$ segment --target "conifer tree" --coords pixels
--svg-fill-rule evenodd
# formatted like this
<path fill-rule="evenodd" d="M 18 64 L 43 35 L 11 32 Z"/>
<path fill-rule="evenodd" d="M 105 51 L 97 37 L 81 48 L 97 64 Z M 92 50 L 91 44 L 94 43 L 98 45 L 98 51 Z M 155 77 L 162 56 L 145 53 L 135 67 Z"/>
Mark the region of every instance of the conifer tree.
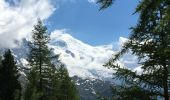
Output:
<path fill-rule="evenodd" d="M 59 97 L 59 100 L 69 100 L 67 99 L 72 100 L 80 100 L 79 94 L 75 86 L 73 81 L 72 80 L 69 76 L 67 70 L 64 66 L 62 63 L 61 65 L 58 69 L 59 75 L 58 73 L 60 81 L 59 94 L 58 93 Z"/>
<path fill-rule="evenodd" d="M 0 69 L 0 100 L 20 100 L 21 94 L 21 86 L 19 80 L 18 82 L 19 75 L 18 68 L 17 70 L 16 61 L 15 63 L 14 59 L 13 55 L 12 55 L 10 50 L 7 50 L 7 52 L 6 50 L 2 60 L 2 64 L 0 66 L 1 66 Z"/>
<path fill-rule="evenodd" d="M 49 96 L 52 91 L 50 86 L 52 83 L 51 84 L 50 70 L 52 70 L 51 57 L 51 52 L 48 48 L 47 44 L 48 44 L 50 39 L 47 32 L 47 28 L 42 24 L 41 20 L 38 20 L 38 24 L 34 26 L 33 34 L 32 36 L 32 40 L 30 44 L 29 43 L 30 48 L 30 52 L 28 56 L 28 60 L 31 67 L 32 67 L 30 73 L 35 75 L 30 75 L 29 81 L 30 86 L 32 86 L 32 88 L 36 88 L 31 90 L 33 90 L 38 93 L 34 93 L 37 94 L 39 94 L 40 92 L 41 95 L 39 100 L 46 100 Z M 33 80 L 33 78 L 37 78 L 37 80 Z M 33 95 L 32 93 L 31 95 Z"/>
<path fill-rule="evenodd" d="M 24 95 L 24 100 L 39 100 L 41 98 L 42 94 L 42 92 L 40 91 L 38 91 L 38 87 L 39 83 L 38 85 L 39 81 L 38 83 L 39 77 L 35 70 L 33 69 L 32 68 L 28 75 L 28 81 L 26 85 L 24 86 L 26 86 L 25 89 L 26 87 Z"/>
<path fill-rule="evenodd" d="M 61 100 L 63 99 L 58 99 L 62 95 L 57 95 L 61 93 L 60 89 L 60 86 L 64 83 L 61 83 L 61 78 L 58 77 L 61 76 L 62 76 L 59 70 L 57 69 L 62 65 L 61 62 L 59 60 L 59 55 L 54 56 L 51 51 L 48 47 L 49 40 L 50 40 L 49 36 L 47 32 L 47 29 L 40 20 L 38 20 L 38 24 L 34 26 L 32 41 L 29 45 L 30 45 L 30 52 L 28 56 L 29 65 L 31 66 L 31 70 L 28 76 L 30 76 L 28 79 L 28 85 L 25 94 L 26 97 L 32 96 L 34 98 L 39 98 L 36 100 Z M 65 88 L 66 90 L 64 91 L 69 91 Z M 65 95 L 69 95 L 67 94 L 62 94 Z M 31 99 L 26 99 L 29 100 L 33 100 Z M 69 77 L 67 73 L 66 75 Z M 72 92 L 68 93 L 71 94 L 71 93 Z M 70 79 L 69 81 L 71 81 Z M 70 97 L 69 99 L 71 99 Z"/>
<path fill-rule="evenodd" d="M 129 38 L 129 41 L 123 46 L 122 50 L 115 55 L 107 64 L 106 62 L 106 66 L 113 68 L 116 72 L 114 73 L 115 77 L 115 78 L 119 79 L 123 82 L 121 88 L 122 86 L 123 88 L 122 89 L 118 89 L 117 92 L 121 98 L 123 94 L 127 94 L 130 98 L 130 94 L 135 90 L 135 91 L 138 95 L 141 94 L 146 94 L 141 97 L 149 97 L 148 100 L 151 100 L 158 96 L 164 98 L 165 100 L 169 100 L 169 96 L 170 72 L 169 73 L 170 61 L 170 16 L 169 18 L 170 12 L 170 1 L 168 0 L 142 0 L 139 4 L 136 9 L 136 12 L 140 14 L 139 22 L 138 23 L 136 27 L 132 28 L 132 33 Z M 138 73 L 125 68 L 123 68 L 117 65 L 115 65 L 115 61 L 119 59 L 124 53 L 128 52 L 128 50 L 131 50 L 133 54 L 137 56 L 139 60 L 139 65 L 140 63 L 142 72 L 143 73 L 139 74 Z M 129 91 L 130 86 L 131 87 L 135 89 L 133 91 Z M 143 98 L 138 98 L 137 100 L 143 100 Z M 131 96 L 133 99 L 130 100 L 136 100 L 136 99 Z M 119 91 L 123 89 L 125 91 Z"/>

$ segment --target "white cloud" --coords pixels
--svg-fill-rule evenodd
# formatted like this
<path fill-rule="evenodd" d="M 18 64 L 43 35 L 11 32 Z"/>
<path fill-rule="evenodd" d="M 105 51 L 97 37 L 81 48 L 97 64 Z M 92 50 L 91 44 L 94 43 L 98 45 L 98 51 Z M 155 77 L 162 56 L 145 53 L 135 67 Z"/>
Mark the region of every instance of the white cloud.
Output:
<path fill-rule="evenodd" d="M 78 1 L 84 1 L 82 0 L 59 0 L 56 2 L 61 3 L 65 3 L 69 2 L 76 3 Z M 96 0 L 86 0 L 87 2 L 92 3 L 96 3 L 98 1 Z"/>
<path fill-rule="evenodd" d="M 121 65 L 127 67 L 131 69 L 135 68 L 139 66 L 138 63 L 137 56 L 133 55 L 132 54 L 131 50 L 128 50 L 130 51 L 126 53 L 119 59 L 119 63 L 123 64 Z M 129 39 L 124 37 L 119 37 L 119 41 L 117 42 L 113 42 L 113 49 L 115 52 L 119 52 L 122 48 L 122 46 L 124 46 L 127 41 L 128 43 Z"/>
<path fill-rule="evenodd" d="M 138 72 L 136 73 L 140 75 L 143 74 L 143 69 L 141 67 L 143 66 L 139 66 L 135 68 L 131 71 Z"/>
<path fill-rule="evenodd" d="M 89 3 L 96 3 L 98 1 L 96 0 L 88 0 Z"/>
<path fill-rule="evenodd" d="M 12 48 L 17 47 L 17 44 L 15 43 L 19 43 L 23 38 L 31 36 L 30 34 L 32 29 L 33 29 L 33 25 L 35 25 L 37 21 L 36 21 L 38 17 L 42 19 L 43 20 L 48 19 L 50 15 L 54 12 L 55 8 L 51 2 L 55 2 L 51 0 L 0 0 L 0 48 Z M 58 0 L 57 3 L 65 1 L 69 1 L 74 2 L 78 0 Z M 93 3 L 97 1 L 95 0 L 86 0 L 90 3 Z M 6 2 L 9 1 L 13 3 Z"/>
<path fill-rule="evenodd" d="M 122 46 L 127 42 L 128 42 L 128 39 L 123 37 L 120 37 L 119 40 L 119 45 Z"/>
<path fill-rule="evenodd" d="M 15 42 L 17 41 L 21 41 L 24 38 L 30 36 L 30 34 L 34 24 L 36 24 L 37 20 L 37 18 L 41 18 L 42 20 L 46 19 L 52 14 L 55 9 L 51 3 L 50 4 L 50 0 L 13 0 L 13 4 L 12 5 L 4 0 L 0 0 L 0 47 L 7 48 L 15 47 L 17 46 Z"/>

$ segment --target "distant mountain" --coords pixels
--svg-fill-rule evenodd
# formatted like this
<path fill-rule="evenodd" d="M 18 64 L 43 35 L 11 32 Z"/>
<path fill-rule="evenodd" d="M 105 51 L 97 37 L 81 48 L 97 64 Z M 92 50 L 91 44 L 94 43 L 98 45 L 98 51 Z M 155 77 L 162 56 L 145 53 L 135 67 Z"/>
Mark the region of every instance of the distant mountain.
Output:
<path fill-rule="evenodd" d="M 66 66 L 68 70 L 71 77 L 75 76 L 75 75 L 82 78 L 93 78 L 103 80 L 108 80 L 112 78 L 112 70 L 103 67 L 104 63 L 107 62 L 114 52 L 112 49 L 112 45 L 96 46 L 91 46 L 82 42 L 81 41 L 74 38 L 70 35 L 65 33 L 60 33 L 56 31 L 55 31 L 50 35 L 51 37 L 51 41 L 49 45 L 49 47 L 53 50 L 54 54 L 60 54 L 60 59 Z M 17 48 L 13 48 L 12 51 L 14 55 L 17 60 L 17 63 L 22 66 L 20 67 L 27 68 L 27 66 L 28 68 L 26 59 L 29 52 L 28 43 L 29 42 L 25 39 L 24 38 L 22 43 L 18 43 L 19 46 Z M 4 49 L 0 49 L 0 52 L 3 53 Z"/>
<path fill-rule="evenodd" d="M 81 41 L 74 38 L 70 35 L 66 33 L 61 33 L 57 31 L 53 31 L 55 32 L 51 33 L 51 42 L 49 45 L 50 48 L 53 48 L 54 53 L 56 54 L 60 54 L 60 58 L 63 63 L 65 63 L 69 72 L 70 76 L 75 76 L 75 75 L 80 77 L 87 78 L 106 79 L 110 79 L 112 76 L 112 71 L 104 67 L 103 66 L 104 63 L 108 61 L 108 60 L 112 55 L 114 53 L 112 49 L 112 45 L 97 46 L 95 47 L 82 42 Z"/>
<path fill-rule="evenodd" d="M 65 31 L 57 30 L 53 32 L 50 34 L 51 40 L 49 44 L 49 47 L 53 50 L 54 54 L 60 54 L 60 59 L 66 66 L 69 72 L 69 75 L 72 77 L 76 75 L 82 78 L 93 78 L 103 80 L 109 80 L 113 77 L 112 76 L 113 71 L 104 67 L 103 66 L 116 51 L 113 51 L 113 47 L 114 48 L 112 44 L 108 45 L 94 46 L 89 45 L 73 37 L 69 34 L 68 35 Z M 18 46 L 17 48 L 13 48 L 12 51 L 14 55 L 17 60 L 18 64 L 20 64 L 22 68 L 23 67 L 27 68 L 26 63 L 27 63 L 26 58 L 29 52 L 28 43 L 29 42 L 27 39 L 23 39 L 23 43 L 15 42 L 19 45 Z M 132 65 L 133 61 L 131 61 L 128 59 L 132 58 L 131 56 L 129 57 L 125 57 L 130 61 L 125 61 L 121 59 L 120 63 L 119 61 L 118 63 L 123 66 L 124 66 L 124 62 L 128 65 L 128 63 Z M 123 43 L 123 42 L 127 41 L 127 39 L 121 37 L 119 41 L 122 45 Z M 0 53 L 2 53 L 4 50 L 5 49 L 0 49 Z"/>
<path fill-rule="evenodd" d="M 111 96 L 110 85 L 111 85 L 112 75 L 113 71 L 102 66 L 106 62 L 107 62 L 110 57 L 115 53 L 112 49 L 112 45 L 94 46 L 89 45 L 78 40 L 74 38 L 70 35 L 66 33 L 62 33 L 57 31 L 55 31 L 50 35 L 51 39 L 49 46 L 52 50 L 53 50 L 54 54 L 60 54 L 60 59 L 66 66 L 70 75 L 73 79 L 74 80 L 79 91 L 81 96 L 81 100 L 96 100 L 97 96 L 96 94 L 98 91 L 101 95 L 106 96 Z M 22 74 L 22 76 L 20 79 L 23 85 L 25 83 L 26 69 L 30 68 L 27 64 L 27 54 L 29 53 L 28 42 L 30 42 L 25 39 L 24 38 L 22 43 L 18 43 L 18 48 L 13 48 L 12 51 L 16 59 Z M 0 49 L 1 54 L 5 49 Z"/>
<path fill-rule="evenodd" d="M 110 86 L 113 84 L 109 81 L 104 81 L 97 79 L 83 79 L 77 76 L 72 77 L 73 81 L 74 80 L 79 91 L 80 96 L 81 100 L 100 100 L 96 98 L 100 97 L 99 96 L 99 95 L 103 97 L 106 97 L 110 99 L 112 95 Z"/>

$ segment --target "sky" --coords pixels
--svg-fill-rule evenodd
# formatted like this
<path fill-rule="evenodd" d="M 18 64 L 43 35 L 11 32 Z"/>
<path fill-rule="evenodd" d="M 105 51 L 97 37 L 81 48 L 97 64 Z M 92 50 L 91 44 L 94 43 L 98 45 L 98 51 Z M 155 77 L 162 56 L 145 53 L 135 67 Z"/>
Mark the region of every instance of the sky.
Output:
<path fill-rule="evenodd" d="M 0 0 L 0 47 L 17 47 L 16 43 L 20 42 L 23 38 L 27 38 L 31 36 L 30 34 L 33 27 L 36 23 L 38 18 L 42 19 L 46 25 L 50 33 L 56 30 L 65 30 L 74 37 L 80 40 L 93 46 L 109 44 L 113 43 L 119 40 L 120 37 L 128 37 L 130 33 L 129 28 L 135 26 L 137 22 L 138 16 L 137 14 L 133 15 L 136 5 L 137 7 L 138 0 L 116 0 L 112 6 L 105 10 L 99 11 L 99 5 L 95 4 L 95 0 Z"/>
<path fill-rule="evenodd" d="M 138 18 L 137 14 L 133 15 L 133 14 L 138 3 L 138 0 L 116 0 L 112 6 L 104 10 L 99 11 L 99 5 L 95 3 L 95 0 L 0 0 L 0 48 L 15 48 L 20 46 L 18 44 L 22 43 L 22 40 L 25 38 L 29 40 L 32 35 L 33 26 L 37 24 L 37 18 L 40 18 L 44 23 L 47 26 L 49 34 L 51 33 L 62 34 L 66 33 L 74 37 L 75 40 L 79 40 L 85 44 L 89 44 L 93 48 L 99 47 L 103 48 L 103 50 L 107 49 L 107 45 L 115 51 L 119 50 L 125 40 L 129 36 L 130 32 L 129 28 L 135 26 L 137 22 Z M 130 66 L 134 66 L 136 59 L 134 56 L 129 55 L 125 55 L 125 57 L 119 60 Z M 51 34 L 50 37 L 56 37 Z"/>
<path fill-rule="evenodd" d="M 137 14 L 133 15 L 133 14 L 138 3 L 138 0 L 116 0 L 114 4 L 115 5 L 113 5 L 107 9 L 100 11 L 99 10 L 99 5 L 98 5 L 93 2 L 89 3 L 88 0 L 75 0 L 73 1 L 60 3 L 58 10 L 57 10 L 52 14 L 48 20 L 51 26 L 49 26 L 50 30 L 61 29 L 65 28 L 69 31 L 71 35 L 79 39 L 84 42 L 95 46 L 96 45 L 108 44 L 119 40 L 119 37 L 128 37 L 130 33 L 130 32 L 129 28 L 135 26 L 137 22 L 138 16 Z"/>

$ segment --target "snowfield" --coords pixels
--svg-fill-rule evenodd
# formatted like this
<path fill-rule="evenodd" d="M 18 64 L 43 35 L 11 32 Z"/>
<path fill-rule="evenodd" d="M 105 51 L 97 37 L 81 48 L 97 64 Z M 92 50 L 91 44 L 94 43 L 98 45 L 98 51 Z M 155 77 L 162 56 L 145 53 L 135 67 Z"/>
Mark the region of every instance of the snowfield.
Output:
<path fill-rule="evenodd" d="M 80 77 L 84 79 L 88 78 L 89 79 L 93 79 L 108 80 L 112 79 L 113 75 L 112 77 L 113 70 L 105 68 L 103 66 L 111 57 L 113 55 L 118 51 L 123 44 L 123 43 L 127 41 L 127 39 L 122 37 L 121 36 L 118 43 L 117 41 L 116 45 L 113 44 L 96 46 L 92 46 L 81 41 L 73 37 L 68 33 L 64 30 L 54 30 L 50 35 L 51 40 L 49 44 L 49 47 L 53 50 L 54 54 L 60 54 L 60 59 L 66 66 L 71 77 L 76 76 Z M 29 52 L 28 44 L 28 40 L 24 38 L 22 43 L 18 43 L 19 46 L 15 48 L 12 49 L 12 51 L 16 59 L 18 64 L 25 69 L 30 68 L 26 59 Z M 120 59 L 121 60 L 116 63 L 118 63 L 122 66 L 131 65 L 135 62 L 135 58 L 131 56 L 128 55 L 124 57 Z M 113 51 L 113 45 L 115 50 L 116 47 L 118 50 Z M 3 51 L 6 49 L 1 49 L 0 52 L 3 53 Z"/>

